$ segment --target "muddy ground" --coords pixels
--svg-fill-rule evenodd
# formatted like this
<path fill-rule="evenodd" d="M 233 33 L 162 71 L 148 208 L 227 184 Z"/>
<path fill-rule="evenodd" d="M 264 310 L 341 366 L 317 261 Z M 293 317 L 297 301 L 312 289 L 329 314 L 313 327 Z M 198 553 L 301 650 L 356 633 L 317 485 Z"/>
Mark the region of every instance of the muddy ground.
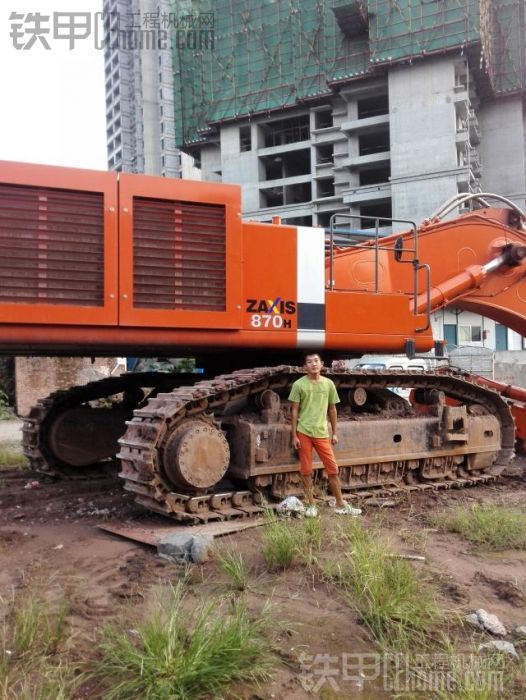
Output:
<path fill-rule="evenodd" d="M 141 614 L 151 590 L 161 581 L 175 581 L 182 576 L 181 568 L 158 557 L 154 548 L 116 537 L 97 528 L 106 519 L 140 520 L 144 514 L 113 480 L 104 479 L 91 482 L 73 481 L 51 484 L 24 470 L 0 470 L 0 597 L 6 599 L 16 590 L 36 584 L 67 594 L 72 610 L 72 622 L 81 634 L 119 616 Z M 377 651 L 368 633 L 335 589 L 314 575 L 308 567 L 298 565 L 281 574 L 266 572 L 261 552 L 261 527 L 222 538 L 217 546 L 241 550 L 253 569 L 249 590 L 245 594 L 249 607 L 256 612 L 270 598 L 276 606 L 273 613 L 283 626 L 276 641 L 283 665 L 270 684 L 258 689 L 242 689 L 243 697 L 254 699 L 332 697 L 391 697 L 378 680 L 362 689 L 359 682 L 342 679 L 342 658 L 356 659 L 355 654 Z M 425 562 L 414 561 L 414 566 L 438 583 L 443 605 L 455 615 L 483 608 L 498 615 L 506 626 L 526 625 L 526 551 L 484 553 L 469 546 L 460 536 L 440 533 L 426 525 L 425 516 L 452 503 L 503 502 L 512 505 L 525 504 L 526 481 L 523 475 L 524 460 L 516 462 L 516 474 L 494 485 L 445 492 L 416 494 L 397 503 L 396 507 L 383 510 L 383 528 L 389 532 L 398 552 L 425 556 Z M 312 694 L 302 686 L 300 655 L 330 654 L 334 681 L 327 681 Z M 229 583 L 214 559 L 190 572 L 192 589 L 197 595 L 226 594 Z M 364 522 L 373 522 L 378 516 L 378 507 L 364 507 Z M 11 449 L 18 446 L 16 431 L 5 429 Z M 323 514 L 329 529 L 337 517 L 328 507 Z"/>

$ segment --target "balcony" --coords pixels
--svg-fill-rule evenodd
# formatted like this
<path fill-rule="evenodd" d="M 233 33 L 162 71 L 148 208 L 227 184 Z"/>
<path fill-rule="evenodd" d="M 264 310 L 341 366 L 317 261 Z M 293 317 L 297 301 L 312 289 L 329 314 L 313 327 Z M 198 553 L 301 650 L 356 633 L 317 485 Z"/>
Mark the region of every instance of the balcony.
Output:
<path fill-rule="evenodd" d="M 258 156 L 267 156 L 280 155 L 284 152 L 288 152 L 306 149 L 310 148 L 311 144 L 310 140 L 311 139 L 307 140 L 261 148 L 257 149 Z"/>
<path fill-rule="evenodd" d="M 373 132 L 381 126 L 389 125 L 389 114 L 381 114 L 365 118 L 351 120 L 342 123 L 341 128 L 342 131 L 350 133 L 360 133 Z"/>
<path fill-rule="evenodd" d="M 480 159 L 479 152 L 475 149 L 470 149 L 469 154 L 469 165 L 473 173 L 476 177 L 480 177 L 482 170 L 482 165 Z"/>
<path fill-rule="evenodd" d="M 315 145 L 328 144 L 332 144 L 338 141 L 345 139 L 345 135 L 341 133 L 340 126 L 333 126 L 328 128 L 318 129 L 313 129 L 311 133 L 312 133 L 312 143 Z"/>
<path fill-rule="evenodd" d="M 314 178 L 320 178 L 329 177 L 333 174 L 334 166 L 332 161 L 327 163 L 319 163 L 315 165 L 315 173 Z"/>
<path fill-rule="evenodd" d="M 471 109 L 468 114 L 468 122 L 469 134 L 470 140 L 472 144 L 476 144 L 480 143 L 481 138 L 481 134 L 478 120 L 476 116 L 475 111 Z"/>
<path fill-rule="evenodd" d="M 388 166 L 390 163 L 390 151 L 384 151 L 361 156 L 351 156 L 347 157 L 340 162 L 338 166 L 340 169 L 346 167 L 352 169 L 359 169 L 374 166 Z"/>

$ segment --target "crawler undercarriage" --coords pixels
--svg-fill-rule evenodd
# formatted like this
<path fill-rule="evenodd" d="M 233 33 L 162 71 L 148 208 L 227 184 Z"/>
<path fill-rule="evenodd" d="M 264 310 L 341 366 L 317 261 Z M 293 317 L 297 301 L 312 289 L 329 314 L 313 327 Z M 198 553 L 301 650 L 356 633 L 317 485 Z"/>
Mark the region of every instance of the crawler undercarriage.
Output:
<path fill-rule="evenodd" d="M 290 444 L 290 406 L 286 400 L 292 383 L 301 375 L 296 367 L 281 366 L 237 371 L 188 386 L 181 386 L 181 376 L 153 373 L 123 375 L 54 394 L 34 407 L 24 426 L 24 450 L 34 468 L 55 477 L 93 476 L 117 456 L 125 489 L 135 494 L 136 501 L 149 509 L 181 521 L 196 522 L 249 516 L 261 510 L 264 499 L 275 500 L 301 491 L 297 458 Z M 498 394 L 451 374 L 427 374 L 419 372 L 376 371 L 330 372 L 326 374 L 336 382 L 341 400 L 339 408 L 339 442 L 336 451 L 343 491 L 356 494 L 393 493 L 418 489 L 459 487 L 493 480 L 513 457 L 514 427 L 510 409 Z M 315 470 L 315 482 L 322 487 L 322 470 Z M 412 390 L 411 402 L 397 393 Z"/>

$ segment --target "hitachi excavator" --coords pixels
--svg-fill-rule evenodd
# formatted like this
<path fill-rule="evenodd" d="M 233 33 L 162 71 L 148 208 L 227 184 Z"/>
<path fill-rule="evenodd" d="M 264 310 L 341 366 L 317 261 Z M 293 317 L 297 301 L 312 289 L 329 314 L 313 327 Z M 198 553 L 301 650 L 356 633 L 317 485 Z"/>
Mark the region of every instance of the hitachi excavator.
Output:
<path fill-rule="evenodd" d="M 6 354 L 73 355 L 193 356 L 206 375 L 191 385 L 187 375 L 159 373 L 127 374 L 58 392 L 39 402 L 24 422 L 24 450 L 34 469 L 54 477 L 87 476 L 118 457 L 123 485 L 148 509 L 188 522 L 251 516 L 266 498 L 281 498 L 299 490 L 298 459 L 291 448 L 288 391 L 298 374 L 300 349 L 319 350 L 326 363 L 368 351 L 423 353 L 435 346 L 429 316 L 446 305 L 476 311 L 526 335 L 526 234 L 524 213 L 503 197 L 481 194 L 456 197 L 420 225 L 404 222 L 405 231 L 381 238 L 378 219 L 369 240 L 351 246 L 342 232 L 342 219 L 332 222 L 329 235 L 320 228 L 242 221 L 238 186 L 0 162 L 0 351 Z M 387 492 L 456 487 L 495 480 L 513 456 L 515 433 L 511 407 L 498 391 L 455 373 L 327 369 L 340 394 L 338 460 L 343 488 L 349 493 Z M 459 204 L 470 211 L 448 219 Z M 411 401 L 401 397 L 399 389 L 411 389 Z"/>

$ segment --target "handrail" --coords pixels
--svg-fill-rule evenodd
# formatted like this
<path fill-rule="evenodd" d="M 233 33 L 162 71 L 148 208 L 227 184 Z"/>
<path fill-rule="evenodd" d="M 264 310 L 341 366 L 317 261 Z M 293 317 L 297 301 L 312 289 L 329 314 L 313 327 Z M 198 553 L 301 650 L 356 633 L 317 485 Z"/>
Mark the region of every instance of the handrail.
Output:
<path fill-rule="evenodd" d="M 418 271 L 425 270 L 426 277 L 426 295 L 427 299 L 426 310 L 427 323 L 425 327 L 416 329 L 416 332 L 423 332 L 429 328 L 431 321 L 431 305 L 430 292 L 431 288 L 430 275 L 430 266 L 426 264 L 420 264 L 418 257 L 418 233 L 416 223 L 410 220 L 381 217 L 375 217 L 374 234 L 370 238 L 368 243 L 357 243 L 352 247 L 366 249 L 374 248 L 374 292 L 379 293 L 379 258 L 380 248 L 379 244 L 380 234 L 380 222 L 410 224 L 413 235 L 413 247 L 404 249 L 404 252 L 412 253 L 413 257 L 408 260 L 402 260 L 401 256 L 396 258 L 399 263 L 411 263 L 414 269 L 413 282 L 413 304 L 414 314 L 418 315 L 417 302 L 419 294 L 418 285 Z M 330 216 L 329 245 L 329 290 L 333 291 L 335 287 L 334 272 L 334 249 L 335 223 L 338 218 L 349 220 L 371 220 L 371 216 L 336 213 Z M 393 246 L 382 245 L 382 250 L 389 251 L 395 253 L 399 252 L 396 241 Z M 343 231 L 337 231 L 340 236 L 345 235 Z M 354 234 L 350 231 L 349 237 Z"/>

